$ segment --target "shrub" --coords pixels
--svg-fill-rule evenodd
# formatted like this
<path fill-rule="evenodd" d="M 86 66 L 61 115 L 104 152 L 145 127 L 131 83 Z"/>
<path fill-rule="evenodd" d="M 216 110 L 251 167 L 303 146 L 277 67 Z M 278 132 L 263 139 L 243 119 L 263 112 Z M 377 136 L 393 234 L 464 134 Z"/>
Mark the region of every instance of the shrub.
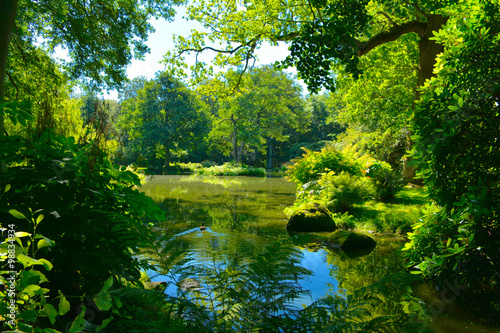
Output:
<path fill-rule="evenodd" d="M 333 171 L 337 173 L 346 172 L 353 175 L 362 175 L 362 167 L 351 154 L 344 153 L 332 147 L 327 147 L 318 152 L 312 151 L 304 148 L 305 152 L 301 158 L 293 160 L 294 164 L 288 167 L 287 173 L 287 177 L 294 182 L 300 185 L 319 179 L 323 173 Z"/>
<path fill-rule="evenodd" d="M 376 162 L 369 167 L 366 172 L 366 176 L 369 177 L 371 181 L 374 186 L 374 193 L 375 199 L 385 202 L 392 200 L 398 192 L 404 188 L 405 184 L 404 180 L 401 174 L 395 171 L 393 171 L 389 164 L 384 162 Z"/>
<path fill-rule="evenodd" d="M 264 177 L 266 176 L 266 172 L 264 168 L 250 167 L 246 166 L 242 164 L 240 165 L 233 163 L 225 163 L 224 165 L 218 166 L 214 166 L 206 168 L 201 168 L 196 170 L 196 173 L 200 175 L 223 176 L 253 176 Z"/>
<path fill-rule="evenodd" d="M 498 58 L 500 51 L 500 4 L 496 1 L 477 1 L 467 12 L 451 17 L 443 28 L 433 38 L 444 47 L 444 52 L 438 56 L 434 77 L 425 83 L 414 117 L 414 138 L 417 143 L 414 151 L 431 198 L 444 209 L 437 215 L 431 215 L 415 226 L 415 231 L 409 246 L 411 260 L 425 276 L 438 280 L 450 276 L 458 275 L 469 283 L 499 284 L 500 268 L 500 222 L 500 150 L 498 134 L 500 126 L 500 68 Z"/>
<path fill-rule="evenodd" d="M 351 175 L 346 172 L 342 172 L 338 175 L 331 171 L 321 176 L 317 181 L 311 181 L 303 185 L 297 195 L 296 205 L 301 203 L 313 201 L 323 203 L 331 212 L 346 212 L 352 209 L 353 205 L 361 203 L 367 199 L 372 194 L 371 185 L 366 177 Z"/>
<path fill-rule="evenodd" d="M 1 149 L 0 160 L 6 161 L 8 166 L 6 172 L 0 174 L 0 187 L 9 184 L 16 190 L 7 192 L 0 203 L 0 219 L 4 224 L 16 223 L 18 230 L 30 230 L 30 225 L 25 221 L 16 219 L 8 214 L 10 207 L 14 207 L 27 217 L 31 207 L 44 213 L 44 223 L 40 225 L 38 231 L 55 242 L 54 247 L 40 249 L 39 254 L 46 258 L 54 265 L 54 269 L 47 273 L 47 278 L 54 287 L 51 291 L 60 290 L 67 295 L 96 294 L 110 276 L 120 276 L 126 279 L 138 278 L 141 267 L 147 266 L 146 261 L 141 261 L 133 255 L 141 247 L 152 243 L 153 235 L 141 221 L 148 219 L 163 219 L 163 213 L 150 198 L 137 190 L 140 180 L 135 174 L 122 168 L 117 170 L 109 161 L 103 152 L 93 145 L 77 145 L 74 139 L 46 132 L 39 138 L 27 140 L 17 136 L 1 137 L 0 145 L 6 149 Z"/>
<path fill-rule="evenodd" d="M 337 213 L 333 215 L 333 219 L 338 229 L 348 230 L 355 229 L 357 221 L 356 220 L 353 216 L 346 212 L 347 213 Z"/>
<path fill-rule="evenodd" d="M 58 286 L 50 283 L 46 276 L 47 272 L 53 270 L 54 266 L 49 260 L 40 257 L 41 249 L 54 248 L 55 242 L 36 231 L 43 224 L 44 216 L 40 210 L 33 212 L 30 208 L 28 217 L 15 209 L 10 209 L 9 214 L 16 218 L 24 221 L 29 227 L 27 232 L 18 228 L 18 223 L 0 224 L 6 235 L 2 232 L 0 263 L 3 272 L 10 272 L 10 278 L 0 277 L 0 281 L 6 288 L 0 295 L 0 317 L 4 318 L 6 327 L 17 332 L 60 332 L 53 327 L 60 329 L 66 327 L 71 332 L 80 332 L 88 323 L 85 319 L 85 315 L 90 315 L 88 320 L 92 320 L 93 315 L 86 312 L 85 305 L 70 314 L 71 304 L 61 291 L 54 293 Z M 93 302 L 98 311 L 107 311 L 120 301 L 116 296 L 111 296 L 108 291 L 114 281 L 111 277 L 106 280 L 104 288 L 95 295 Z M 93 325 L 96 331 L 103 329 L 110 323 L 112 317 L 102 320 L 101 325 Z M 71 295 L 74 304 L 75 297 L 82 301 L 84 295 Z M 0 199 L 10 188 L 10 183 L 1 194 Z M 52 290 L 46 287 L 51 286 Z"/>
<path fill-rule="evenodd" d="M 324 196 L 326 200 L 328 208 L 333 212 L 346 212 L 351 210 L 354 204 L 358 204 L 363 202 L 368 198 L 371 193 L 371 188 L 369 183 L 365 177 L 355 176 L 346 172 L 342 172 L 338 175 L 334 175 L 333 173 L 329 173 L 323 176 L 318 182 L 324 189 Z"/>

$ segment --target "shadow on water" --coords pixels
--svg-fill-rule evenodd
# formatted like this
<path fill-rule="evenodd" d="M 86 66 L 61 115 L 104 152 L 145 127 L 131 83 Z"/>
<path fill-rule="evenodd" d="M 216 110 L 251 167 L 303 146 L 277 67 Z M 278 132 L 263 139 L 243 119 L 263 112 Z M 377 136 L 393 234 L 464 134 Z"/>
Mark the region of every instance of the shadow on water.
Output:
<path fill-rule="evenodd" d="M 403 239 L 377 237 L 377 246 L 371 252 L 357 253 L 324 247 L 321 235 L 305 234 L 289 235 L 285 229 L 287 218 L 282 211 L 294 202 L 295 185 L 281 178 L 162 176 L 153 178 L 143 188 L 144 192 L 155 199 L 166 213 L 168 219 L 156 228 L 160 234 L 157 248 L 144 253 L 156 267 L 156 271 L 149 272 L 154 281 L 166 281 L 170 284 L 165 292 L 179 302 L 187 301 L 198 310 L 182 316 L 199 326 L 201 331 L 252 331 L 263 327 L 270 332 L 314 332 L 318 331 L 361 332 L 498 332 L 457 319 L 444 319 L 445 311 L 437 313 L 428 310 L 432 299 L 426 304 L 412 293 L 419 285 L 417 276 L 406 273 L 400 251 Z M 203 222 L 208 227 L 203 232 L 199 227 Z M 463 323 L 462 328 L 456 329 L 457 323 Z"/>

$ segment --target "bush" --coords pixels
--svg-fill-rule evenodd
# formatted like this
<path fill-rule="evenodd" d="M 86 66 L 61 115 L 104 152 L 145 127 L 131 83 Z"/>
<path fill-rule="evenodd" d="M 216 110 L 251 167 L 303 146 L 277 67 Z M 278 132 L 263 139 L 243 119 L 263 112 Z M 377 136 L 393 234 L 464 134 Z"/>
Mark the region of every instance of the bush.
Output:
<path fill-rule="evenodd" d="M 30 216 L 30 208 L 42 212 L 44 216 L 44 223 L 39 226 L 37 231 L 55 242 L 54 248 L 41 248 L 38 254 L 50 261 L 55 268 L 46 274 L 52 286 L 51 291 L 61 290 L 65 295 L 95 295 L 110 276 L 119 276 L 126 279 L 134 279 L 139 277 L 140 269 L 148 264 L 133 255 L 140 247 L 150 245 L 154 236 L 142 222 L 146 219 L 163 219 L 163 212 L 154 204 L 153 200 L 137 190 L 140 185 L 139 179 L 133 172 L 116 169 L 95 145 L 77 145 L 74 139 L 47 132 L 39 138 L 27 140 L 17 136 L 0 137 L 2 149 L 0 155 L 0 160 L 6 161 L 8 166 L 6 172 L 0 174 L 0 188 L 10 184 L 15 191 L 7 192 L 0 203 L 0 219 L 4 225 L 14 223 L 19 230 L 30 230 L 30 225 L 23 220 L 16 219 L 7 212 L 13 207 L 26 216 Z"/>
<path fill-rule="evenodd" d="M 356 224 L 357 222 L 355 218 L 351 215 L 347 213 L 339 213 L 333 215 L 333 219 L 337 227 L 338 228 L 344 230 L 351 230 L 356 228 Z"/>
<path fill-rule="evenodd" d="M 319 185 L 323 187 L 324 196 L 327 203 L 327 208 L 334 212 L 346 212 L 351 210 L 354 204 L 359 204 L 365 201 L 371 195 L 371 188 L 369 183 L 365 177 L 353 176 L 346 172 L 342 172 L 338 175 L 334 175 L 332 172 L 325 175 L 318 181 Z"/>
<path fill-rule="evenodd" d="M 296 205 L 305 202 L 321 202 L 332 212 L 346 212 L 352 209 L 353 205 L 361 203 L 367 199 L 372 193 L 370 181 L 366 177 L 351 175 L 346 172 L 342 172 L 338 175 L 331 171 L 321 176 L 317 181 L 311 181 L 303 185 L 297 195 Z"/>
<path fill-rule="evenodd" d="M 435 35 L 434 39 L 444 46 L 444 52 L 438 56 L 434 77 L 425 83 L 414 117 L 415 158 L 420 162 L 421 172 L 431 198 L 444 209 L 437 215 L 430 215 L 419 224 L 415 225 L 415 231 L 408 248 L 410 261 L 426 276 L 435 280 L 458 275 L 469 283 L 499 284 L 500 240 L 500 149 L 498 136 L 500 125 L 500 70 L 498 58 L 500 51 L 500 4 L 496 1 L 477 1 L 469 10 L 452 17 L 447 22 L 446 26 Z"/>
<path fill-rule="evenodd" d="M 201 168 L 196 170 L 197 175 L 225 176 L 253 176 L 264 177 L 266 176 L 266 172 L 264 168 L 249 167 L 242 164 L 239 165 L 234 163 L 226 163 L 221 166 L 214 166 L 206 168 Z"/>
<path fill-rule="evenodd" d="M 374 193 L 375 199 L 385 202 L 389 201 L 395 198 L 395 195 L 404 188 L 405 184 L 402 174 L 392 170 L 392 169 L 388 163 L 380 162 L 376 162 L 369 167 L 366 172 L 366 176 L 369 177 L 374 187 Z"/>
<path fill-rule="evenodd" d="M 346 172 L 350 174 L 359 176 L 363 174 L 363 168 L 355 159 L 352 155 L 340 151 L 332 147 L 323 148 L 320 152 L 315 152 L 304 148 L 305 152 L 301 158 L 293 160 L 294 164 L 288 167 L 288 169 L 286 173 L 288 178 L 299 185 L 301 185 L 319 179 L 323 173 L 333 171 L 337 173 Z"/>

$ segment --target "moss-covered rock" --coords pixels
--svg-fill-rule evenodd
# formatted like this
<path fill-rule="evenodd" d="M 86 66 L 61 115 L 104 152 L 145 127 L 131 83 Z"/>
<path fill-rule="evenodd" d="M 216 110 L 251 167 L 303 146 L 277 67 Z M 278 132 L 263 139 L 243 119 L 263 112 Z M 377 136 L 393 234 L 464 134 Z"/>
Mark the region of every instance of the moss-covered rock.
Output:
<path fill-rule="evenodd" d="M 307 203 L 302 205 L 292 214 L 286 227 L 287 231 L 300 232 L 310 232 L 329 231 L 333 231 L 337 228 L 332 218 L 330 213 L 326 207 L 318 203 Z"/>
<path fill-rule="evenodd" d="M 359 232 L 342 230 L 338 230 L 328 235 L 326 241 L 326 245 L 338 248 L 349 251 L 356 250 L 369 250 L 373 249 L 376 245 L 376 241 L 370 236 Z"/>

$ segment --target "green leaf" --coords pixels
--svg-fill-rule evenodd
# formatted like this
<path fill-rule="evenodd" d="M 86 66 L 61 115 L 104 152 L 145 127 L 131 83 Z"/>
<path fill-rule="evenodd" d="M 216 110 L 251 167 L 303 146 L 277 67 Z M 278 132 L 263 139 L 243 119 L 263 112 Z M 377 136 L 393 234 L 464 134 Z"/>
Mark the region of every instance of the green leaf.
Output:
<path fill-rule="evenodd" d="M 105 311 L 109 310 L 112 306 L 112 298 L 110 294 L 109 295 L 109 290 L 113 284 L 114 280 L 115 279 L 111 276 L 105 282 L 103 287 L 96 297 L 93 298 L 94 301 L 99 310 Z"/>
<path fill-rule="evenodd" d="M 110 317 L 110 318 L 103 320 L 102 324 L 95 330 L 101 330 L 107 327 L 109 324 L 113 319 L 113 317 Z"/>
<path fill-rule="evenodd" d="M 37 249 L 39 249 L 50 246 L 51 247 L 55 245 L 55 242 L 45 237 L 43 237 L 37 244 Z"/>
<path fill-rule="evenodd" d="M 31 297 L 35 296 L 37 290 L 40 290 L 41 288 L 40 286 L 35 284 L 30 284 L 32 285 L 29 285 L 21 291 L 23 292 L 21 293 L 25 293 L 27 294 Z"/>
<path fill-rule="evenodd" d="M 106 292 L 101 291 L 97 296 L 93 298 L 94 303 L 95 303 L 99 310 L 104 311 L 105 311 L 109 310 L 112 306 L 112 298 L 110 294 L 106 291 Z"/>
<path fill-rule="evenodd" d="M 59 315 L 63 315 L 70 311 L 70 303 L 66 300 L 65 296 L 60 293 L 59 309 L 58 313 Z"/>
<path fill-rule="evenodd" d="M 12 210 L 9 210 L 9 213 L 16 218 L 21 219 L 26 219 L 26 218 L 23 214 L 18 211 L 14 209 L 10 209 Z"/>
<path fill-rule="evenodd" d="M 39 284 L 43 282 L 47 282 L 48 280 L 45 276 L 44 274 L 37 270 L 26 270 L 21 273 L 20 277 L 21 281 L 21 285 L 35 284 Z"/>
<path fill-rule="evenodd" d="M 49 261 L 46 259 L 41 258 L 40 260 L 39 258 L 39 260 L 44 267 L 49 271 L 53 268 L 53 264 Z"/>
<path fill-rule="evenodd" d="M 42 214 L 40 214 L 37 218 L 36 223 L 34 224 L 38 225 L 44 218 L 44 215 Z"/>
<path fill-rule="evenodd" d="M 50 304 L 45 304 L 44 309 L 43 307 L 42 313 L 46 315 L 49 319 L 52 325 L 54 325 L 57 316 L 57 312 L 54 307 Z"/>
<path fill-rule="evenodd" d="M 11 186 L 12 185 L 8 184 L 5 186 L 4 193 L 5 193 L 10 190 Z"/>
<path fill-rule="evenodd" d="M 37 311 L 35 310 L 27 310 L 25 311 L 21 311 L 19 315 L 19 319 L 21 319 L 24 321 L 32 321 L 36 320 L 37 316 Z M 31 330 L 30 330 L 27 332 L 31 332 Z"/>
<path fill-rule="evenodd" d="M 72 324 L 69 330 L 69 333 L 79 333 L 83 330 L 85 323 L 85 318 L 84 320 L 86 310 L 86 306 L 82 306 L 82 309 L 80 313 L 75 319 Z"/>
<path fill-rule="evenodd" d="M 34 259 L 23 254 L 19 254 L 17 257 L 17 260 L 26 268 L 35 265 L 42 265 L 44 264 L 40 261 L 36 259 Z"/>
<path fill-rule="evenodd" d="M 26 232 L 17 232 L 16 231 L 15 236 L 19 238 L 30 236 L 30 233 Z"/>
<path fill-rule="evenodd" d="M 114 279 L 112 276 L 108 278 L 105 283 L 101 291 L 101 292 L 106 291 L 106 292 L 110 289 L 113 284 Z"/>

